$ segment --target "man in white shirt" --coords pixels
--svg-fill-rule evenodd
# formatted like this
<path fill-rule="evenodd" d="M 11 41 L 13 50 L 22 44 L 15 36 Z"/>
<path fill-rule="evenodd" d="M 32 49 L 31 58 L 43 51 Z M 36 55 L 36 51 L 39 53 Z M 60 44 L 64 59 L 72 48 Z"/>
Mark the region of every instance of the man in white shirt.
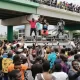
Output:
<path fill-rule="evenodd" d="M 58 36 L 59 38 L 59 34 L 62 33 L 63 36 L 64 32 L 64 29 L 65 23 L 61 18 L 60 20 L 57 24 L 58 28 Z"/>
<path fill-rule="evenodd" d="M 55 80 L 68 80 L 68 75 L 64 72 L 61 71 L 61 65 L 59 64 L 55 64 L 55 68 L 54 66 L 55 69 L 53 73 L 52 74 L 55 78 Z"/>

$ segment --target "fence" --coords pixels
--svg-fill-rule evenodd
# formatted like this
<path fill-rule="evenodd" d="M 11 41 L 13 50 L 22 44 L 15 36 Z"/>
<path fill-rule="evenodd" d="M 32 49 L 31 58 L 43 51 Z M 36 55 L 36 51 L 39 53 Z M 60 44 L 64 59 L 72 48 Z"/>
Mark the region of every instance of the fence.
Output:
<path fill-rule="evenodd" d="M 75 4 L 64 2 L 66 1 L 60 2 L 62 1 L 58 2 L 57 0 L 27 0 L 29 1 L 38 2 L 36 3 L 44 4 L 50 6 L 52 6 L 58 8 L 63 9 L 74 12 L 80 13 L 80 6 L 78 5 L 73 5 Z"/>

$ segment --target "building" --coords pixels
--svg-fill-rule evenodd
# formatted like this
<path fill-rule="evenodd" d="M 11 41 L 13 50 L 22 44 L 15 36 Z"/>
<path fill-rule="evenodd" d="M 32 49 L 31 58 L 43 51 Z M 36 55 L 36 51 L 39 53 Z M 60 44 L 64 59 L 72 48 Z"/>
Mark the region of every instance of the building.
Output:
<path fill-rule="evenodd" d="M 18 39 L 20 39 L 24 37 L 25 35 L 25 25 L 20 25 L 22 26 L 18 26 L 17 31 L 18 29 Z"/>

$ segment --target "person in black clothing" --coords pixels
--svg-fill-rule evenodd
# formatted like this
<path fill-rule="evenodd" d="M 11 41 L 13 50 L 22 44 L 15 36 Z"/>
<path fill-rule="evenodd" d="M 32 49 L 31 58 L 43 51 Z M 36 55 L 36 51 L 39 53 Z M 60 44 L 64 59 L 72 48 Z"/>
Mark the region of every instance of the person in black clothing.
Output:
<path fill-rule="evenodd" d="M 69 80 L 80 80 L 80 71 L 79 67 L 80 67 L 77 61 L 75 60 L 73 60 L 72 63 L 72 69 L 70 69 L 68 73 L 69 77 Z"/>
<path fill-rule="evenodd" d="M 42 63 L 41 65 L 42 61 L 41 57 L 37 57 L 35 61 L 35 64 L 33 64 L 31 69 L 33 78 L 35 79 L 36 74 L 41 73 L 42 73 L 43 69 L 42 68 Z"/>
<path fill-rule="evenodd" d="M 21 75 L 20 70 L 14 69 L 16 70 L 11 71 L 9 74 L 9 80 L 21 80 Z"/>

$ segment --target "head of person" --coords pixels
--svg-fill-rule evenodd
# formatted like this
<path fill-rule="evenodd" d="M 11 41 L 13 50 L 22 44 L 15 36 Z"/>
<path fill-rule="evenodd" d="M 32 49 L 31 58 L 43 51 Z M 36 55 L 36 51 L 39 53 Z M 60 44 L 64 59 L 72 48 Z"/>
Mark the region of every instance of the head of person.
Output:
<path fill-rule="evenodd" d="M 47 23 L 47 21 L 48 20 L 44 19 L 44 23 Z"/>
<path fill-rule="evenodd" d="M 49 23 L 46 23 L 46 24 L 48 28 Z"/>
<path fill-rule="evenodd" d="M 9 73 L 9 76 L 10 80 L 23 80 L 21 78 L 21 74 L 20 70 L 16 70 L 16 69 L 12 71 Z"/>
<path fill-rule="evenodd" d="M 32 46 L 32 49 L 35 49 L 36 47 L 36 45 L 34 43 Z"/>
<path fill-rule="evenodd" d="M 32 19 L 33 23 L 35 20 L 33 17 Z"/>
<path fill-rule="evenodd" d="M 24 53 L 27 53 L 27 49 L 25 47 L 23 50 Z"/>
<path fill-rule="evenodd" d="M 54 48 L 54 50 L 57 54 L 58 53 L 58 49 L 56 48 Z"/>
<path fill-rule="evenodd" d="M 42 22 L 44 19 L 44 17 L 42 16 L 39 17 L 40 22 Z"/>
<path fill-rule="evenodd" d="M 60 51 L 61 54 L 65 54 L 65 49 L 61 49 L 61 53 Z"/>
<path fill-rule="evenodd" d="M 77 60 L 73 60 L 72 63 L 73 70 L 74 68 L 77 72 L 79 68 L 79 64 Z"/>
<path fill-rule="evenodd" d="M 21 61 L 21 57 L 19 55 L 15 55 L 13 58 L 13 62 L 17 69 L 19 67 L 20 68 L 22 62 Z"/>
<path fill-rule="evenodd" d="M 44 60 L 43 59 L 42 57 L 38 56 L 35 61 L 35 63 L 37 63 L 42 64 Z"/>
<path fill-rule="evenodd" d="M 55 52 L 53 48 L 51 48 L 51 52 Z"/>
<path fill-rule="evenodd" d="M 43 66 L 43 70 L 44 72 L 48 72 L 50 68 L 50 64 L 49 61 L 44 61 Z"/>
<path fill-rule="evenodd" d="M 8 58 L 12 58 L 13 55 L 12 52 L 9 52 L 8 54 Z"/>
<path fill-rule="evenodd" d="M 32 50 L 32 55 L 34 58 L 37 57 L 37 54 L 35 49 Z"/>
<path fill-rule="evenodd" d="M 76 53 L 73 51 L 74 50 L 70 51 L 70 55 L 72 56 Z"/>
<path fill-rule="evenodd" d="M 63 62 L 67 62 L 67 58 L 68 59 L 65 55 L 62 55 L 64 54 L 60 55 L 60 59 L 61 58 Z"/>
<path fill-rule="evenodd" d="M 80 54 L 76 54 L 74 57 L 74 59 L 78 61 L 79 63 L 80 61 Z"/>
<path fill-rule="evenodd" d="M 61 64 L 58 63 L 54 65 L 54 71 L 57 72 L 61 72 L 62 66 L 61 68 Z"/>
<path fill-rule="evenodd" d="M 24 65 L 27 61 L 27 58 L 25 56 L 23 59 L 23 63 Z"/>
<path fill-rule="evenodd" d="M 15 46 L 18 48 L 21 46 L 18 44 Z"/>

